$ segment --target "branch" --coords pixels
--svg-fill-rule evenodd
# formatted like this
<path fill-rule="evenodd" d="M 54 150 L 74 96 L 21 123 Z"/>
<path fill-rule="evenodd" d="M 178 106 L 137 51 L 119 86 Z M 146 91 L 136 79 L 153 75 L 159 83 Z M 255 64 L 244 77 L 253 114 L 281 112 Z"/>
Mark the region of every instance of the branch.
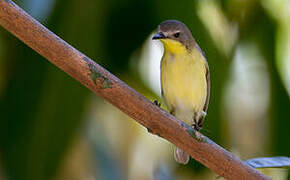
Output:
<path fill-rule="evenodd" d="M 195 159 L 214 171 L 221 176 L 229 179 L 266 180 L 271 179 L 245 164 L 238 158 L 195 130 L 158 107 L 99 65 L 64 41 L 47 29 L 25 12 L 10 0 L 0 0 L 0 24 L 6 29 L 17 37 L 30 47 L 68 74 L 97 94 L 105 99 L 155 134 L 168 140 L 188 153 Z"/>

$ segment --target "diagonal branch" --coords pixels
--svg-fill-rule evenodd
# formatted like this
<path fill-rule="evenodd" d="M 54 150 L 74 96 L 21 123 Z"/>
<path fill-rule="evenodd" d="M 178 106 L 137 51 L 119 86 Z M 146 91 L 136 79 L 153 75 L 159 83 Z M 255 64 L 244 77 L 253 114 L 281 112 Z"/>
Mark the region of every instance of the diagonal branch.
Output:
<path fill-rule="evenodd" d="M 229 179 L 266 180 L 271 179 L 261 173 L 248 166 L 235 156 L 201 134 L 152 103 L 102 67 L 74 48 L 51 32 L 30 16 L 10 0 L 0 0 L 0 25 L 13 34 L 34 50 L 43 56 L 55 65 L 97 94 L 105 99 L 154 133 L 166 139 L 179 147 L 189 154 L 195 159 L 214 171 L 221 176 Z"/>

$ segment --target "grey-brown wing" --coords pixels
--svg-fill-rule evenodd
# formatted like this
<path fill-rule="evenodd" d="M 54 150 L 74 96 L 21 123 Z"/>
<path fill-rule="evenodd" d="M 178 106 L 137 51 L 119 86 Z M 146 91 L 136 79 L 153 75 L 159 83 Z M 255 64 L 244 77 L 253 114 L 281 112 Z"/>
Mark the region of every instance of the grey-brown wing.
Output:
<path fill-rule="evenodd" d="M 205 57 L 205 54 L 204 53 L 197 43 L 196 42 L 196 46 L 197 48 L 201 53 L 204 59 L 206 68 L 206 73 L 207 89 L 207 95 L 203 110 L 205 112 L 207 112 L 209 102 L 210 94 L 210 73 L 208 63 Z"/>
<path fill-rule="evenodd" d="M 210 76 L 209 67 L 207 62 L 205 58 L 206 71 L 206 75 L 207 87 L 207 94 L 205 103 L 203 108 L 203 112 L 204 112 L 202 116 L 200 116 L 197 123 L 198 123 L 197 126 L 197 127 L 201 128 L 203 124 L 206 114 L 208 107 L 210 95 Z"/>
<path fill-rule="evenodd" d="M 203 110 L 205 112 L 207 111 L 209 102 L 210 94 L 210 73 L 208 64 L 206 60 L 205 59 L 206 63 L 205 62 L 206 66 L 206 74 L 207 88 L 207 94 L 205 104 Z"/>

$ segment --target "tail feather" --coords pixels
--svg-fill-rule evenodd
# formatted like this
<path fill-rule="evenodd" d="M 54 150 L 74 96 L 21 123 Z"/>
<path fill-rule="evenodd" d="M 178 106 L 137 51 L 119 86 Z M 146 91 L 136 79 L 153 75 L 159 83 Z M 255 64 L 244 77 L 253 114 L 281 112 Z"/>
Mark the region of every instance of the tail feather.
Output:
<path fill-rule="evenodd" d="M 175 160 L 179 163 L 184 164 L 184 165 L 188 163 L 190 158 L 189 154 L 188 154 L 182 150 L 180 148 L 176 147 L 174 155 Z"/>

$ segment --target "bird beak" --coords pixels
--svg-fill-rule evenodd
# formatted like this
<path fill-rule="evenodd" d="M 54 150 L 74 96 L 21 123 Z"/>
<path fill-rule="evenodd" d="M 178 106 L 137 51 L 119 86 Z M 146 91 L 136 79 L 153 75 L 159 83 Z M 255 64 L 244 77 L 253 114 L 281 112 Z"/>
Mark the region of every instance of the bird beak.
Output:
<path fill-rule="evenodd" d="M 153 40 L 164 39 L 167 37 L 161 32 L 160 32 L 156 34 L 152 37 Z"/>

